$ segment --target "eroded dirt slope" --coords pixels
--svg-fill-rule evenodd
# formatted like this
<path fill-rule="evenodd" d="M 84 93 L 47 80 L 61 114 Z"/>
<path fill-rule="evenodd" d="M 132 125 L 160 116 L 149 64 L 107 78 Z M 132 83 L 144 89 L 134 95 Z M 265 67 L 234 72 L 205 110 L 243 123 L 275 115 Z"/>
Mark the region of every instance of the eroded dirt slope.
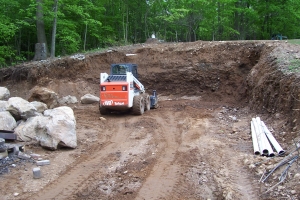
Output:
<path fill-rule="evenodd" d="M 280 48 L 280 58 L 290 59 L 291 55 L 297 58 L 299 52 L 297 48 L 284 43 L 272 41 L 226 42 L 199 42 L 190 43 L 143 44 L 114 48 L 106 52 L 85 55 L 85 59 L 71 58 L 64 58 L 51 61 L 27 63 L 21 66 L 1 71 L 1 85 L 9 88 L 12 96 L 28 97 L 29 91 L 35 85 L 45 86 L 57 92 L 61 96 L 73 95 L 78 98 L 87 93 L 98 95 L 99 73 L 108 72 L 110 63 L 133 62 L 138 64 L 141 81 L 149 92 L 153 89 L 157 89 L 160 99 L 159 108 L 148 112 L 141 116 L 117 113 L 105 116 L 105 120 L 101 120 L 97 105 L 70 105 L 74 110 L 77 123 L 78 148 L 74 150 L 62 149 L 55 151 L 47 151 L 34 144 L 27 145 L 27 151 L 41 154 L 46 159 L 51 160 L 51 165 L 42 167 L 43 179 L 32 179 L 32 169 L 34 165 L 30 163 L 17 165 L 11 172 L 0 177 L 2 185 L 0 194 L 5 199 L 262 199 L 299 198 L 299 194 L 290 191 L 300 191 L 297 180 L 291 177 L 299 172 L 296 167 L 292 168 L 290 178 L 284 189 L 262 195 L 268 188 L 276 183 L 275 179 L 265 184 L 257 184 L 262 174 L 257 168 L 249 168 L 251 162 L 265 161 L 267 158 L 254 157 L 250 132 L 250 119 L 259 115 L 269 125 L 284 148 L 288 149 L 299 136 L 297 131 L 299 102 L 296 98 L 298 94 L 297 76 L 286 71 L 286 65 L 277 62 Z"/>

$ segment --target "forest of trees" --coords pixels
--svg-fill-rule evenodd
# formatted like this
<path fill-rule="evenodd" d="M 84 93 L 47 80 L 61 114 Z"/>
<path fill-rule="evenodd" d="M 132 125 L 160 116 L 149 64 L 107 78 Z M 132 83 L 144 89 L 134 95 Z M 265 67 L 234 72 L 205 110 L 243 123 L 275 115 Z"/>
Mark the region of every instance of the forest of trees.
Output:
<path fill-rule="evenodd" d="M 0 0 L 1 4 L 0 21 L 0 68 L 22 61 L 34 60 L 36 43 L 44 43 L 47 57 L 61 56 L 79 52 L 84 52 L 114 45 L 122 45 L 145 42 L 154 33 L 156 37 L 167 42 L 179 42 L 202 40 L 216 41 L 221 40 L 269 40 L 273 34 L 282 34 L 291 39 L 300 37 L 300 0 L 294 0 L 166 0 Z"/>

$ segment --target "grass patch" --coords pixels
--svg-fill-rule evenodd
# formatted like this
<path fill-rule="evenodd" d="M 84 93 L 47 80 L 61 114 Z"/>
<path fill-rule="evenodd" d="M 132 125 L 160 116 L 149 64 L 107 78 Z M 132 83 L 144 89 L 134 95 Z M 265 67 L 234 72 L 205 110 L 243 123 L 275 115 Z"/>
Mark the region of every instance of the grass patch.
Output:
<path fill-rule="evenodd" d="M 300 39 L 292 39 L 287 41 L 289 42 L 287 43 L 294 44 L 300 45 Z"/>
<path fill-rule="evenodd" d="M 288 68 L 289 70 L 294 72 L 298 72 L 300 68 L 300 60 L 296 59 L 292 59 L 294 60 L 291 60 Z"/>

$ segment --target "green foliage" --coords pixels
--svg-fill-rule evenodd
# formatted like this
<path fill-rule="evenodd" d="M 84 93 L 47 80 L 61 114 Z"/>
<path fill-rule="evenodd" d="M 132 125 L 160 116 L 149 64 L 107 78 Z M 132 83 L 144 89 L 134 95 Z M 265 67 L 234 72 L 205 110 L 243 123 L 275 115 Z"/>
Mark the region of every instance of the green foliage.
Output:
<path fill-rule="evenodd" d="M 221 40 L 270 39 L 272 34 L 282 34 L 291 39 L 300 37 L 300 1 L 286 0 L 287 1 L 269 0 L 258 1 L 254 0 L 214 0 L 210 1 L 204 0 L 141 0 L 59 0 L 57 15 L 56 55 L 65 55 L 85 50 L 87 51 L 114 45 L 145 42 L 154 33 L 160 39 L 167 41 Z M 17 1 L 5 0 L 0 0 L 0 65 L 3 66 L 22 59 L 31 60 L 34 55 L 34 46 L 37 41 L 36 18 L 36 0 L 21 0 Z M 46 38 L 50 45 L 54 16 L 54 0 L 43 0 L 43 9 Z M 291 68 L 295 68 L 293 62 Z"/>
<path fill-rule="evenodd" d="M 7 46 L 0 46 L 0 68 L 7 66 L 7 60 L 12 59 L 15 55 L 14 51 L 11 47 Z"/>

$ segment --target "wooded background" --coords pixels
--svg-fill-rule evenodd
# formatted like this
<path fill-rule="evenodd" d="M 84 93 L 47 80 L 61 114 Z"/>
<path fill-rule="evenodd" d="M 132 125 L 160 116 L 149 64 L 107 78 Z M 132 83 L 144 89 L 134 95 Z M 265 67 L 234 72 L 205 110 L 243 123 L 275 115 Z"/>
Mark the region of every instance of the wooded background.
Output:
<path fill-rule="evenodd" d="M 145 42 L 154 33 L 158 39 L 167 42 L 180 42 L 202 40 L 216 41 L 221 40 L 270 40 L 273 34 L 281 34 L 291 39 L 300 37 L 300 0 L 178 0 L 0 0 L 1 4 L 0 21 L 0 67 L 16 64 L 21 61 L 28 61 L 35 58 L 35 43 L 46 43 L 47 56 L 51 57 L 60 56 L 103 48 L 110 46 Z"/>

